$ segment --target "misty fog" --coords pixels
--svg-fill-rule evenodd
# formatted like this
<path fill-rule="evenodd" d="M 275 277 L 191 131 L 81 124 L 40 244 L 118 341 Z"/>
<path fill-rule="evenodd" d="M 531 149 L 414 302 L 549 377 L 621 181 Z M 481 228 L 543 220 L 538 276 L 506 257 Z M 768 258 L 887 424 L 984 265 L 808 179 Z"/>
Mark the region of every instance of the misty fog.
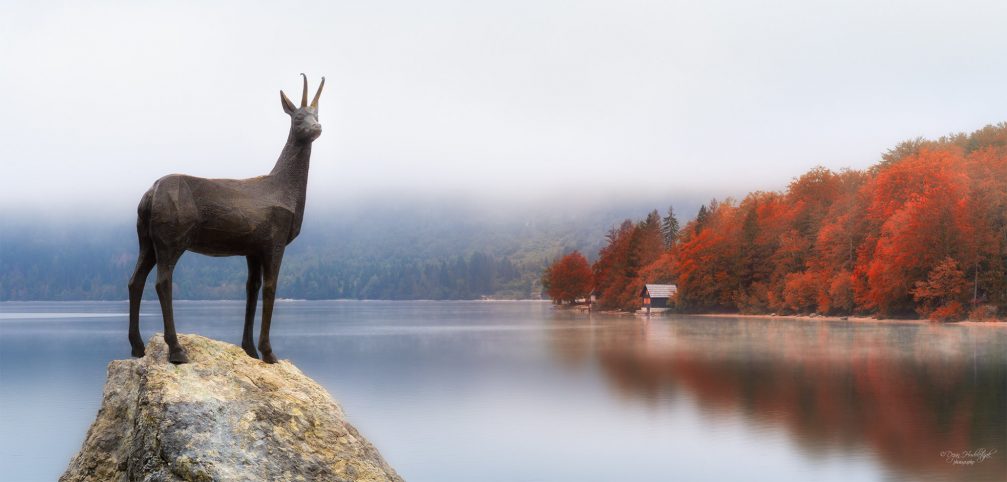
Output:
<path fill-rule="evenodd" d="M 397 1 L 320 3 L 282 9 L 267 2 L 173 5 L 90 2 L 86 4 L 8 4 L 0 9 L 0 57 L 5 58 L 0 87 L 7 95 L 0 116 L 0 157 L 10 173 L 0 177 L 0 211 L 5 213 L 126 216 L 144 190 L 161 175 L 178 172 L 207 177 L 243 178 L 268 173 L 286 136 L 288 120 L 279 107 L 278 89 L 296 97 L 304 71 L 315 85 L 323 74 L 329 79 L 319 107 L 324 133 L 315 145 L 309 191 L 309 213 L 327 204 L 366 203 L 370 198 L 428 196 L 527 203 L 543 210 L 555 199 L 639 198 L 699 200 L 780 188 L 812 166 L 865 168 L 900 140 L 971 130 L 1000 120 L 1007 107 L 1001 84 L 1007 70 L 1001 54 L 1007 42 L 1000 24 L 1007 11 L 1003 2 L 862 2 L 835 4 L 781 0 L 765 4 L 719 1 L 692 4 L 640 2 L 509 2 L 497 5 L 447 1 L 416 3 Z"/>

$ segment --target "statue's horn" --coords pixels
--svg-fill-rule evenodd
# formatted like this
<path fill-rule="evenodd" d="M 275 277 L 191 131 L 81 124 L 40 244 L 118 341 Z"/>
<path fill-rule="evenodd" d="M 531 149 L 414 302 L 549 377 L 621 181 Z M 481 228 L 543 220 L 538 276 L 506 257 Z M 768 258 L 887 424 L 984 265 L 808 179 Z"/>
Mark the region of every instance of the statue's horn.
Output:
<path fill-rule="evenodd" d="M 321 82 L 313 99 L 311 104 L 311 108 L 317 110 L 318 106 L 318 102 L 325 82 L 325 78 L 324 75 L 321 79 Z"/>
<path fill-rule="evenodd" d="M 308 86 L 308 82 L 305 74 L 301 73 L 303 80 L 303 86 L 301 103 L 300 107 L 307 107 Z"/>

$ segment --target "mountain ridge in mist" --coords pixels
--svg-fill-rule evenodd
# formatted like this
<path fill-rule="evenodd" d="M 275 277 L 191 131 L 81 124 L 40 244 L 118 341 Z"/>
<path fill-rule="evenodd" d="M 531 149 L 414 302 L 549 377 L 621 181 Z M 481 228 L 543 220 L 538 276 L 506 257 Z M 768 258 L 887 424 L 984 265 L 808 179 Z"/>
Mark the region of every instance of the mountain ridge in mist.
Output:
<path fill-rule="evenodd" d="M 598 197 L 594 203 L 525 201 L 507 202 L 449 197 L 381 196 L 347 202 L 309 206 L 301 236 L 288 247 L 278 291 L 280 297 L 316 299 L 420 299 L 537 298 L 540 293 L 539 277 L 545 264 L 564 253 L 576 249 L 593 258 L 609 228 L 650 209 L 660 208 L 642 200 L 605 201 Z M 124 214 L 100 219 L 65 217 L 58 212 L 49 212 L 47 220 L 5 215 L 0 236 L 0 300 L 125 300 L 126 284 L 134 266 L 137 249 L 134 219 Z M 175 278 L 177 299 L 241 299 L 245 297 L 246 265 L 241 257 L 215 258 L 189 253 L 180 260 Z M 152 275 L 148 280 L 145 298 L 153 300 Z M 675 210 L 688 212 L 692 203 L 684 202 Z"/>

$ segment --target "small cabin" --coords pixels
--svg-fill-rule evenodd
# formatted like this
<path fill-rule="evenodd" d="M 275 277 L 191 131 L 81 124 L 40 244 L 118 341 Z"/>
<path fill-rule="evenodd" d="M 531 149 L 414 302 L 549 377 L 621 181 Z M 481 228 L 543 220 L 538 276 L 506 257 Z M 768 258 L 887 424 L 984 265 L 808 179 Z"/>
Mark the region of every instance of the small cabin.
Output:
<path fill-rule="evenodd" d="M 677 292 L 677 286 L 666 284 L 646 284 L 640 293 L 641 300 L 643 308 L 660 309 L 665 309 L 670 306 L 669 301 Z"/>

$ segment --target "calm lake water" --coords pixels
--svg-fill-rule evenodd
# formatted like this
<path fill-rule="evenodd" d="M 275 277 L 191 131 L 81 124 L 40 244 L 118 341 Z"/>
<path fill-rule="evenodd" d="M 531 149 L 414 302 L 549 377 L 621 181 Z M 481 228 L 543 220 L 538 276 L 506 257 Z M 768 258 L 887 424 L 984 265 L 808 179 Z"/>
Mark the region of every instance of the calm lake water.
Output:
<path fill-rule="evenodd" d="M 1007 480 L 1007 328 L 906 323 L 865 323 L 695 317 L 651 318 L 601 316 L 553 310 L 549 304 L 534 302 L 405 302 L 293 301 L 277 303 L 272 342 L 279 356 L 291 360 L 341 402 L 350 419 L 408 481 L 485 481 L 764 480 L 768 481 L 931 480 Z M 0 303 L 0 474 L 9 481 L 55 480 L 76 452 L 99 406 L 107 362 L 128 356 L 126 303 L 46 303 Z M 241 333 L 243 302 L 181 302 L 175 302 L 178 330 L 237 343 Z M 162 329 L 156 304 L 144 303 L 142 325 L 145 338 Z"/>

